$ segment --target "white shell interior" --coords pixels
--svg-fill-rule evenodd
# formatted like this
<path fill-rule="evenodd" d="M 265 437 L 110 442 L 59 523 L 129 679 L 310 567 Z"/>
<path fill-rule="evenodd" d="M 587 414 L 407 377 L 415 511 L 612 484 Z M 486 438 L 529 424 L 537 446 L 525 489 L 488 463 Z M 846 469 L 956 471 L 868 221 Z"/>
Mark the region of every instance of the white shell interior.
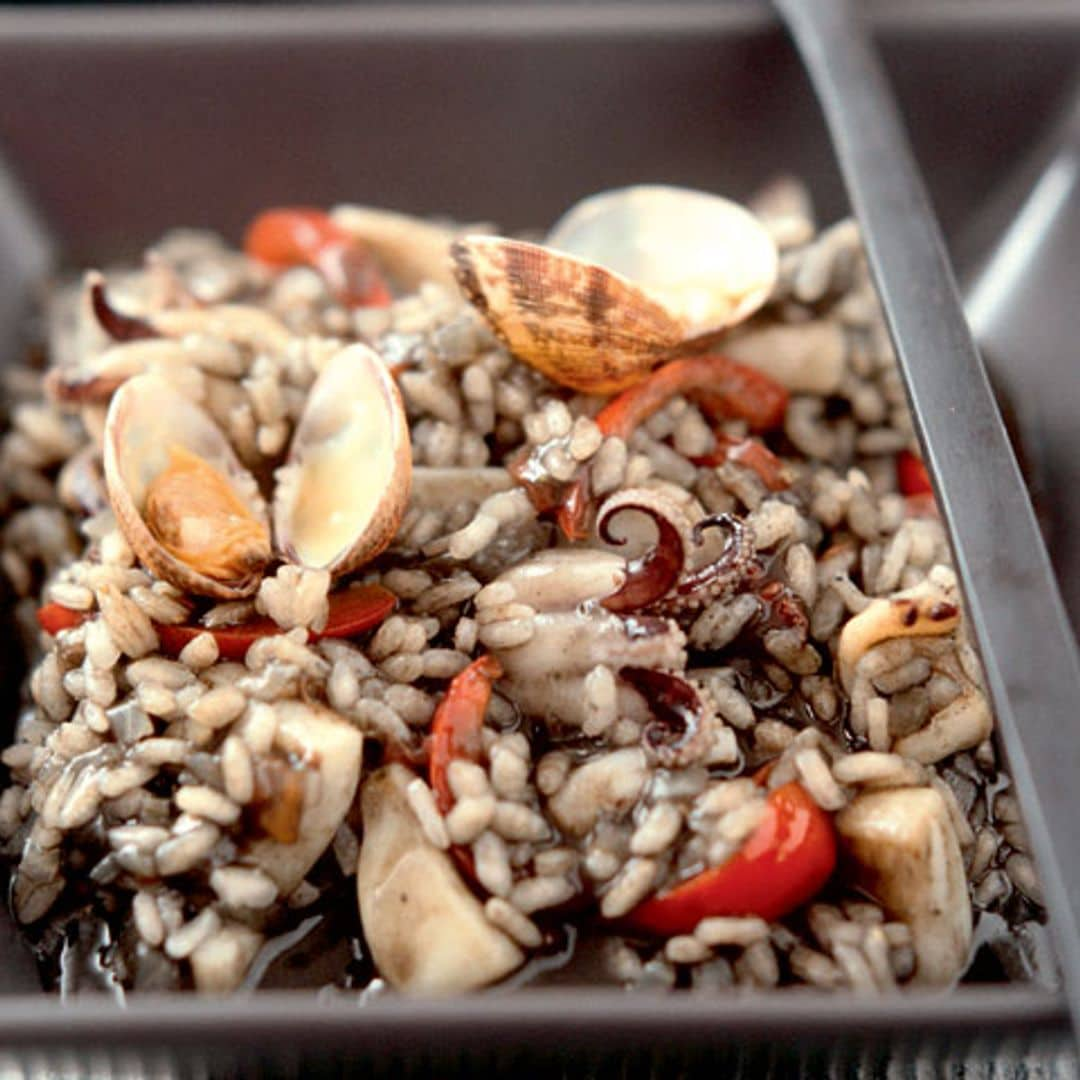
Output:
<path fill-rule="evenodd" d="M 195 453 L 220 472 L 240 498 L 259 520 L 266 520 L 265 506 L 254 479 L 240 464 L 223 434 L 206 412 L 157 374 L 145 374 L 129 380 L 117 391 L 110 410 L 115 420 L 109 427 L 119 473 L 136 510 L 142 515 L 145 507 L 147 490 L 152 482 L 169 464 L 171 447 L 180 445 Z"/>
<path fill-rule="evenodd" d="M 779 256 L 773 239 L 754 215 L 735 202 L 708 193 L 663 185 L 640 185 L 598 194 L 579 202 L 558 221 L 545 240 L 548 246 L 590 261 L 626 277 L 655 298 L 684 323 L 689 338 L 742 321 L 765 301 L 776 280 Z"/>
<path fill-rule="evenodd" d="M 310 392 L 305 412 L 295 435 L 289 464 L 278 472 L 274 509 L 275 536 L 291 558 L 303 565 L 316 568 L 332 567 L 365 531 L 393 477 L 399 418 L 386 383 L 389 377 L 380 358 L 364 345 L 343 348 L 328 364 Z"/>

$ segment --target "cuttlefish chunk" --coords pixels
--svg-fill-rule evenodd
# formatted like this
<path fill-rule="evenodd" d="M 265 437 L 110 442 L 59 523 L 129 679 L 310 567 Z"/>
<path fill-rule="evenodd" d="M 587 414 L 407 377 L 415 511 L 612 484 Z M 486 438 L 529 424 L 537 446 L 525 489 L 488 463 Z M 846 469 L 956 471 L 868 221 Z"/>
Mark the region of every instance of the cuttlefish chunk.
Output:
<path fill-rule="evenodd" d="M 962 973 L 967 963 L 972 939 L 972 914 L 960 846 L 943 797 L 929 786 L 864 792 L 835 817 L 836 829 L 856 884 L 881 903 L 890 915 L 909 924 L 916 958 L 915 982 L 930 985 L 948 985 Z"/>
<path fill-rule="evenodd" d="M 449 855 L 429 842 L 408 801 L 407 788 L 415 776 L 402 765 L 391 764 L 375 772 L 364 784 L 361 793 L 364 831 L 357 872 L 357 889 L 363 930 L 380 973 L 397 989 L 418 994 L 439 994 L 476 989 L 505 977 L 524 962 L 524 954 L 513 941 L 487 920 L 483 907 L 462 880 Z"/>

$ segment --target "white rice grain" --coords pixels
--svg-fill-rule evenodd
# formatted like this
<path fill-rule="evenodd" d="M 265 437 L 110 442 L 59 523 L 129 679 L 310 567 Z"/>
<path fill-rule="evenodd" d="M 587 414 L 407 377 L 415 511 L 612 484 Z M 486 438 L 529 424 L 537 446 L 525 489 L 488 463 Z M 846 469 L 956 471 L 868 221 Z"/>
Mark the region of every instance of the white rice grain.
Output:
<path fill-rule="evenodd" d="M 513 872 L 510 864 L 508 848 L 502 837 L 489 829 L 480 834 L 473 843 L 472 848 L 475 872 L 479 883 L 496 897 L 509 897 L 513 883 Z"/>
<path fill-rule="evenodd" d="M 178 658 L 181 664 L 194 671 L 201 671 L 215 664 L 219 657 L 219 649 L 216 638 L 210 632 L 202 632 L 188 642 L 180 652 Z"/>
<path fill-rule="evenodd" d="M 447 832 L 452 842 L 461 845 L 471 844 L 482 833 L 491 826 L 495 811 L 496 800 L 492 794 L 460 798 L 446 815 L 445 822 Z"/>
<path fill-rule="evenodd" d="M 537 948 L 543 943 L 543 935 L 535 923 L 518 908 L 500 896 L 493 896 L 487 900 L 484 907 L 485 915 L 491 923 L 526 948 Z"/>
<path fill-rule="evenodd" d="M 234 824 L 240 817 L 240 807 L 225 795 L 213 788 L 206 785 L 184 785 L 177 790 L 173 800 L 178 809 L 186 813 L 226 826 Z"/>
<path fill-rule="evenodd" d="M 210 885 L 222 903 L 234 908 L 245 908 L 253 910 L 263 910 L 271 906 L 277 898 L 278 890 L 273 880 L 259 869 L 241 866 L 215 867 L 210 876 Z"/>
<path fill-rule="evenodd" d="M 711 951 L 701 940 L 692 935 L 676 935 L 666 942 L 664 948 L 664 956 L 671 964 L 697 964 L 709 958 Z"/>
<path fill-rule="evenodd" d="M 178 960 L 187 958 L 201 944 L 217 932 L 220 927 L 220 918 L 213 908 L 205 908 L 200 914 L 180 928 L 171 932 L 165 940 L 164 951 L 170 958 Z"/>
<path fill-rule="evenodd" d="M 254 796 L 254 769 L 250 750 L 242 738 L 236 735 L 230 735 L 223 742 L 221 752 L 221 760 L 222 776 L 226 795 L 235 803 L 242 806 L 250 802 Z"/>
<path fill-rule="evenodd" d="M 145 891 L 141 890 L 136 893 L 132 903 L 132 911 L 135 928 L 141 939 L 153 948 L 159 948 L 165 939 L 166 929 L 153 895 Z"/>
<path fill-rule="evenodd" d="M 828 811 L 836 811 L 843 808 L 847 803 L 847 796 L 837 783 L 821 751 L 813 748 L 805 748 L 797 751 L 794 758 L 794 764 L 804 787 L 818 805 Z"/>
<path fill-rule="evenodd" d="M 220 687 L 206 692 L 192 707 L 190 713 L 191 719 L 197 723 L 215 730 L 229 725 L 240 717 L 247 705 L 247 699 L 243 693 L 235 687 Z"/>
<path fill-rule="evenodd" d="M 748 946 L 758 941 L 766 941 L 769 936 L 769 927 L 765 920 L 757 917 L 729 917 L 715 916 L 700 920 L 693 933 L 703 944 L 712 948 L 734 945 L 744 947 Z"/>
<path fill-rule="evenodd" d="M 641 823 L 632 834 L 630 842 L 630 851 L 635 856 L 649 856 L 658 855 L 672 845 L 677 837 L 682 826 L 682 814 L 676 806 L 669 802 L 660 802 L 650 808 Z"/>
<path fill-rule="evenodd" d="M 166 877 L 186 873 L 207 858 L 220 836 L 219 829 L 214 825 L 207 823 L 176 836 L 162 844 L 155 853 L 155 861 L 159 874 Z"/>
<path fill-rule="evenodd" d="M 439 850 L 447 850 L 451 844 L 446 825 L 437 808 L 432 790 L 421 778 L 416 777 L 406 787 L 406 797 L 428 841 Z"/>
<path fill-rule="evenodd" d="M 515 883 L 510 891 L 509 902 L 518 910 L 527 914 L 557 906 L 571 899 L 575 894 L 576 890 L 573 884 L 565 878 L 545 876 L 539 877 L 525 878 Z"/>
<path fill-rule="evenodd" d="M 610 919 L 619 918 L 625 915 L 642 901 L 653 887 L 657 871 L 657 864 L 652 858 L 634 857 L 629 860 L 614 878 L 602 898 L 600 907 L 602 916 Z"/>

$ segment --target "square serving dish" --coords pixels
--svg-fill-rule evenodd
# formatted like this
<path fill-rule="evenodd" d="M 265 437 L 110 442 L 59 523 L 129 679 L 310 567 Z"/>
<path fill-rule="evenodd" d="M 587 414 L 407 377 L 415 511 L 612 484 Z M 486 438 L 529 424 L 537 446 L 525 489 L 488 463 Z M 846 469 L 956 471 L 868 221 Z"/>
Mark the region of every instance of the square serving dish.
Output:
<path fill-rule="evenodd" d="M 136 252 L 172 224 L 211 226 L 235 237 L 255 207 L 286 203 L 365 202 L 518 228 L 549 222 L 584 193 L 652 179 L 742 195 L 779 172 L 794 172 L 809 181 L 821 222 L 841 217 L 847 207 L 824 125 L 797 56 L 765 6 L 731 4 L 223 9 L 0 10 L 0 347 L 11 362 L 36 285 L 51 266 L 96 264 Z M 40 995 L 30 955 L 4 912 L 0 937 L 0 1044 L 58 1067 L 93 1051 L 112 1062 L 132 1052 L 148 1067 L 225 1070 L 271 1062 L 282 1072 L 362 1060 L 382 1072 L 444 1075 L 496 1067 L 603 1075 L 735 1065 L 790 1074 L 798 1066 L 896 1061 L 1072 1060 L 1064 997 L 1037 983 L 998 983 L 879 999 L 797 992 L 726 999 L 683 993 L 661 997 L 583 990 L 527 990 L 434 1002 L 266 992 L 224 1000 L 142 996 L 121 1008 L 99 996 L 60 1001 Z M 953 241 L 1052 119 L 1080 62 L 1080 8 L 1035 0 L 1022 6 L 966 3 L 875 6 L 873 24 L 945 231 Z M 1071 490 L 1049 501 L 1050 524 L 1080 520 L 1080 495 Z M 1057 389 L 1042 384 L 1021 404 L 1030 424 Z M 1080 577 L 1061 580 L 1075 622 L 1080 620 Z M 1012 386 L 1024 358 L 999 357 Z M 1062 359 L 1061 390 L 1075 379 Z M 18 672 L 8 671 L 7 700 Z"/>

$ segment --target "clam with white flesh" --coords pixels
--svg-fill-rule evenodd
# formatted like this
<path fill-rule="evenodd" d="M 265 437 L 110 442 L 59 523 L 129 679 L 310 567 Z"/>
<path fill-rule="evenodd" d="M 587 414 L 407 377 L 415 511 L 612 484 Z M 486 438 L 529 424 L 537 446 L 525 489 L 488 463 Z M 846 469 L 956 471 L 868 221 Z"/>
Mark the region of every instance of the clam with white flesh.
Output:
<path fill-rule="evenodd" d="M 295 564 L 342 575 L 374 557 L 390 542 L 408 502 L 412 454 L 405 412 L 396 386 L 380 357 L 364 345 L 351 345 L 334 355 L 314 384 L 292 440 L 287 463 L 278 473 L 272 508 L 273 543 L 266 506 L 253 476 L 240 463 L 224 434 L 205 411 L 155 373 L 128 379 L 113 396 L 106 421 L 104 463 L 109 497 L 125 537 L 146 567 L 187 592 L 231 600 L 252 594 L 275 554 Z"/>
<path fill-rule="evenodd" d="M 402 765 L 392 764 L 378 770 L 365 781 L 361 792 L 364 833 L 357 867 L 357 890 L 363 931 L 380 974 L 396 989 L 418 994 L 441 994 L 474 990 L 504 978 L 524 962 L 524 954 L 512 940 L 488 921 L 482 905 L 463 881 L 449 854 L 430 843 L 410 805 L 407 790 L 415 775 Z"/>
<path fill-rule="evenodd" d="M 226 599 L 251 595 L 272 555 L 267 509 L 253 477 L 240 463 L 223 433 L 204 411 L 157 374 L 143 374 L 126 381 L 114 395 L 107 417 L 104 445 L 104 471 L 109 498 L 125 538 L 147 568 L 186 591 Z"/>
<path fill-rule="evenodd" d="M 548 235 L 544 246 L 498 237 L 467 236 L 450 246 L 460 287 L 516 356 L 561 384 L 588 393 L 611 393 L 631 385 L 686 343 L 707 340 L 747 318 L 766 301 L 779 271 L 776 245 L 767 230 L 748 210 L 726 199 L 702 192 L 656 184 L 619 189 L 588 198 L 570 210 Z"/>
<path fill-rule="evenodd" d="M 411 447 L 407 421 L 397 385 L 380 357 L 365 345 L 351 345 L 334 356 L 313 386 L 294 435 L 286 466 L 278 471 L 273 508 L 274 531 L 279 548 L 288 561 L 340 575 L 373 558 L 390 543 L 408 503 L 411 473 Z"/>
<path fill-rule="evenodd" d="M 972 936 L 972 914 L 961 850 L 944 798 L 931 787 L 912 787 L 864 792 L 836 816 L 835 822 L 842 848 L 848 857 L 856 883 L 884 906 L 890 915 L 909 924 L 916 958 L 914 982 L 926 985 L 947 985 L 956 979 L 967 965 Z"/>

